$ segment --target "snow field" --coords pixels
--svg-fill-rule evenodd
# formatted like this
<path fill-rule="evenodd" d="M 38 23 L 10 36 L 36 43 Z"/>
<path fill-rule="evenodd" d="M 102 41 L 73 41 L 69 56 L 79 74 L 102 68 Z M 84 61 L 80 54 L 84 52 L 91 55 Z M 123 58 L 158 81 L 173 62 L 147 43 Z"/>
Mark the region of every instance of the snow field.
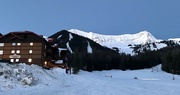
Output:
<path fill-rule="evenodd" d="M 33 77 L 37 79 L 33 85 L 29 85 L 21 84 L 17 81 L 12 82 L 8 82 L 10 85 L 14 84 L 12 89 L 8 87 L 4 88 L 1 84 L 0 87 L 0 95 L 179 95 L 180 93 L 179 89 L 180 87 L 179 82 L 180 84 L 180 77 L 179 75 L 175 75 L 175 80 L 172 80 L 172 74 L 166 73 L 160 70 L 160 66 L 158 66 L 158 72 L 154 70 L 152 73 L 152 69 L 136 70 L 130 71 L 132 70 L 123 71 L 119 70 L 99 71 L 88 72 L 84 71 L 80 71 L 77 75 L 71 74 L 65 74 L 65 73 L 64 69 L 56 68 L 49 70 L 42 69 L 41 67 L 33 65 L 29 66 L 31 65 L 20 64 L 20 67 L 19 65 L 15 68 L 18 69 L 22 68 L 27 71 L 27 73 L 31 72 Z M 2 84 L 2 80 L 5 81 L 10 81 L 5 79 L 1 76 L 0 79 Z M 12 79 L 17 79 L 13 77 Z M 139 79 L 134 79 L 136 77 Z"/>

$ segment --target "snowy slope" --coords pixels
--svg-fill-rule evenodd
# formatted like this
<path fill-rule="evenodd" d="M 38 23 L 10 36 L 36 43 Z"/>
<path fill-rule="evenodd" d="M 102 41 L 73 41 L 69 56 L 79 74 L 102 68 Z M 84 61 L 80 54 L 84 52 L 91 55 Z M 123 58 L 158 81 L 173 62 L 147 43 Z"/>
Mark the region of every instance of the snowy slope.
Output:
<path fill-rule="evenodd" d="M 180 38 L 171 38 L 167 40 L 171 41 L 169 40 L 176 42 L 174 43 L 179 43 L 180 45 Z"/>
<path fill-rule="evenodd" d="M 143 31 L 136 34 L 132 34 L 116 35 L 103 35 L 95 33 L 89 32 L 90 33 L 82 31 L 75 29 L 71 29 L 67 31 L 83 36 L 89 38 L 98 43 L 111 42 L 131 42 L 135 44 L 143 44 L 148 42 L 149 43 L 156 42 L 158 41 L 152 34 L 147 31 Z"/>
<path fill-rule="evenodd" d="M 180 93 L 180 89 L 179 91 L 180 85 L 179 86 L 180 81 L 180 77 L 179 75 L 175 75 L 175 80 L 172 80 L 172 74 L 169 74 L 164 72 L 160 70 L 160 66 L 156 67 L 154 67 L 154 71 L 152 73 L 152 69 L 149 69 L 130 71 L 113 70 L 109 71 L 98 71 L 90 72 L 80 71 L 78 75 L 73 75 L 65 74 L 64 70 L 59 68 L 55 68 L 51 70 L 46 70 L 34 65 L 27 65 L 23 64 L 15 65 L 16 66 L 16 73 L 14 72 L 13 72 L 15 68 L 13 68 L 4 63 L 0 63 L 1 67 L 1 72 L 5 73 L 7 71 L 9 72 L 8 77 L 4 78 L 5 74 L 1 74 L 0 77 L 1 84 L 0 85 L 0 95 L 179 95 Z M 18 80 L 16 81 L 17 76 L 15 74 L 19 75 L 17 74 L 22 71 L 21 70 L 25 71 L 27 73 L 20 74 L 19 78 L 23 78 L 23 74 L 25 76 L 30 73 L 36 80 L 36 81 L 33 85 L 29 85 L 21 84 Z M 136 77 L 139 79 L 134 79 Z M 11 85 L 9 86 L 6 85 Z"/>
<path fill-rule="evenodd" d="M 158 47 L 151 47 L 151 50 L 155 50 L 159 49 L 163 47 L 166 47 L 167 45 L 163 43 L 158 43 L 163 40 L 156 39 L 152 34 L 147 31 L 143 31 L 136 34 L 132 34 L 116 35 L 103 35 L 91 32 L 86 32 L 75 29 L 71 29 L 67 31 L 80 35 L 81 36 L 82 36 L 86 37 L 102 45 L 103 46 L 105 46 L 111 48 L 115 47 L 119 49 L 121 54 L 122 52 L 124 53 L 133 54 L 133 49 L 130 47 L 138 44 L 145 45 L 147 43 L 156 43 L 154 44 Z M 129 46 L 130 45 L 132 46 Z"/>

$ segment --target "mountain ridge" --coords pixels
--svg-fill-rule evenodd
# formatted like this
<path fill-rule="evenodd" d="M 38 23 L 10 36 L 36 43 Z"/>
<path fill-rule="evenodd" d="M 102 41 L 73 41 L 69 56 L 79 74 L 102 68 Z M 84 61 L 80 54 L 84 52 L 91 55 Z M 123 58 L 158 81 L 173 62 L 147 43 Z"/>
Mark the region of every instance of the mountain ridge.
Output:
<path fill-rule="evenodd" d="M 79 30 L 75 29 L 71 29 L 67 31 L 80 35 L 81 36 L 82 36 L 86 37 L 98 43 L 109 42 L 114 42 L 131 41 L 134 43 L 139 44 L 144 44 L 148 42 L 149 43 L 155 42 L 159 41 L 159 40 L 155 38 L 152 34 L 145 30 L 135 34 L 130 34 L 114 35 L 107 35 L 99 34 L 91 32 L 86 32 Z"/>
<path fill-rule="evenodd" d="M 54 38 L 53 43 L 58 45 L 59 47 L 63 48 L 67 48 L 71 51 L 72 49 L 72 52 L 70 53 L 72 53 L 78 49 L 78 51 L 82 51 L 86 52 L 91 53 L 95 51 L 100 51 L 98 50 L 105 51 L 110 51 L 108 50 L 112 51 L 111 49 L 104 47 L 98 43 L 97 43 L 90 39 L 86 37 L 78 35 L 74 33 L 72 33 L 66 30 L 62 30 L 50 36 L 49 37 L 49 38 L 53 38 L 53 40 Z"/>
<path fill-rule="evenodd" d="M 52 36 L 57 40 L 55 41 L 62 44 L 59 46 L 65 45 L 62 47 L 68 48 L 71 50 L 72 47 L 73 49 L 73 50 L 78 47 L 83 49 L 84 50 L 85 50 L 85 46 L 89 48 L 90 49 L 90 46 L 93 44 L 90 40 L 102 46 L 105 47 L 112 49 L 119 52 L 120 53 L 124 53 L 133 55 L 139 52 L 143 52 L 143 50 L 157 50 L 168 46 L 173 42 L 174 44 L 178 43 L 176 44 L 180 43 L 180 39 L 178 38 L 172 38 L 167 40 L 163 40 L 157 39 L 149 32 L 145 30 L 135 34 L 131 34 L 115 35 L 107 35 L 99 34 L 91 32 L 85 32 L 80 30 L 74 29 L 69 29 L 71 30 L 67 30 L 66 29 L 66 33 L 61 33 L 64 35 L 61 35 L 60 31 L 57 35 L 56 33 L 57 36 Z M 79 38 L 82 40 L 76 41 L 75 41 L 76 43 L 72 44 L 72 41 L 69 40 L 73 38 L 73 37 L 69 33 L 72 33 L 77 39 L 77 35 L 84 38 Z M 80 44 L 84 47 L 83 48 L 78 46 L 78 44 Z M 88 40 L 89 39 L 90 43 L 88 46 Z M 65 39 L 68 37 L 70 39 Z M 63 39 L 63 40 L 61 39 L 62 37 Z M 87 39 L 83 39 L 86 38 L 88 38 Z M 93 49 L 91 50 L 92 52 L 93 50 Z M 167 42 L 170 41 L 172 42 Z M 61 32 L 63 32 L 62 30 Z M 62 42 L 64 43 L 61 43 Z"/>
<path fill-rule="evenodd" d="M 135 52 L 136 50 L 141 51 L 145 48 L 149 47 L 147 48 L 151 50 L 156 50 L 167 46 L 167 45 L 163 43 L 159 43 L 163 40 L 157 39 L 149 32 L 145 30 L 135 34 L 131 34 L 115 35 L 104 35 L 91 32 L 86 32 L 79 30 L 75 29 L 71 29 L 67 31 L 69 31 L 69 32 L 85 37 L 90 39 L 101 45 L 109 48 L 114 49 L 120 53 L 133 54 L 131 55 L 135 54 Z M 135 50 L 134 48 L 138 46 L 141 45 L 141 47 L 139 47 L 139 48 Z M 152 44 L 153 42 L 153 45 L 149 45 L 147 44 Z"/>

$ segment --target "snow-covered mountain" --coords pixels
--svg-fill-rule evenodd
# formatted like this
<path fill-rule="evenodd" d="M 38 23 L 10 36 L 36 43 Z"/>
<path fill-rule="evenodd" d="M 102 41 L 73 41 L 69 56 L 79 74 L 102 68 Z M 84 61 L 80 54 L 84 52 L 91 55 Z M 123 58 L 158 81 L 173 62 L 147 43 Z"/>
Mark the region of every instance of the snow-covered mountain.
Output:
<path fill-rule="evenodd" d="M 66 48 L 71 52 L 69 53 L 74 53 L 76 51 L 77 53 L 77 49 L 79 52 L 83 52 L 92 53 L 96 51 L 107 52 L 111 52 L 111 54 L 115 53 L 118 54 L 118 53 L 111 49 L 103 46 L 97 43 L 86 37 L 80 36 L 74 33 L 72 33 L 66 30 L 61 30 L 63 31 L 60 31 L 48 37 L 53 39 L 53 44 L 55 44 L 60 48 Z"/>
<path fill-rule="evenodd" d="M 71 49 L 79 48 L 81 50 L 85 49 L 85 47 L 87 47 L 92 50 L 88 50 L 88 52 L 93 51 L 92 47 L 93 43 L 95 45 L 94 41 L 97 44 L 99 44 L 104 47 L 107 47 L 116 51 L 120 53 L 132 54 L 133 55 L 139 52 L 141 52 L 145 50 L 157 50 L 163 48 L 163 47 L 172 46 L 177 43 L 180 44 L 180 39 L 178 38 L 172 38 L 167 40 L 163 40 L 157 39 L 150 33 L 147 31 L 142 31 L 138 33 L 134 34 L 113 35 L 104 35 L 91 32 L 86 32 L 79 30 L 75 29 L 72 29 L 68 30 L 67 32 L 67 30 L 62 33 L 58 32 L 49 37 L 52 38 L 53 38 L 55 42 L 55 43 L 60 45 L 60 47 L 69 48 L 69 50 L 73 52 Z M 73 34 L 79 35 L 74 38 L 78 38 L 77 39 L 73 39 L 74 37 L 75 35 Z M 71 41 L 71 44 L 69 47 L 69 41 Z M 87 42 L 90 41 L 90 44 Z M 87 39 L 84 39 L 85 37 Z M 72 44 L 73 41 L 74 44 Z M 64 45 L 66 46 L 61 46 Z M 84 38 L 82 38 L 83 36 Z M 89 48 L 90 46 L 91 48 Z"/>
<path fill-rule="evenodd" d="M 154 43 L 154 46 L 150 47 L 151 50 L 155 50 L 159 49 L 163 47 L 166 47 L 167 45 L 163 43 L 161 43 L 159 42 L 163 40 L 156 39 L 152 34 L 147 31 L 142 31 L 136 34 L 131 34 L 115 35 L 104 35 L 91 32 L 86 32 L 75 29 L 71 29 L 67 31 L 69 31 L 69 32 L 77 34 L 81 36 L 87 37 L 88 38 L 96 42 L 97 43 L 101 44 L 102 46 L 106 46 L 106 47 L 119 49 L 120 52 L 129 53 L 127 54 L 132 54 L 134 49 L 131 47 L 134 47 L 136 45 L 144 45 L 144 46 L 148 43 Z"/>
<path fill-rule="evenodd" d="M 104 35 L 91 32 L 86 32 L 75 29 L 71 29 L 67 31 L 86 37 L 98 43 L 113 42 L 131 42 L 135 44 L 142 44 L 155 42 L 160 41 L 156 39 L 152 34 L 147 31 L 143 31 L 136 34 L 132 34 L 116 35 Z"/>

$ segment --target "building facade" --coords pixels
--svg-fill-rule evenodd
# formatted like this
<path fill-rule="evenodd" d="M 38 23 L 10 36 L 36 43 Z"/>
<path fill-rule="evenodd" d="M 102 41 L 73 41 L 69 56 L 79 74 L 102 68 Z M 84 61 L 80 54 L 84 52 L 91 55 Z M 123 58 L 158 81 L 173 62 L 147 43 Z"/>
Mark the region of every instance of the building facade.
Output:
<path fill-rule="evenodd" d="M 45 39 L 41 36 L 34 33 L 30 31 L 25 31 L 23 32 L 11 32 L 5 35 L 2 35 L 0 38 L 0 59 L 3 60 L 7 60 L 13 63 L 21 63 L 32 64 L 36 64 L 40 66 L 49 66 L 47 65 L 51 64 L 51 60 L 52 60 L 54 55 L 53 54 L 51 47 Z"/>

